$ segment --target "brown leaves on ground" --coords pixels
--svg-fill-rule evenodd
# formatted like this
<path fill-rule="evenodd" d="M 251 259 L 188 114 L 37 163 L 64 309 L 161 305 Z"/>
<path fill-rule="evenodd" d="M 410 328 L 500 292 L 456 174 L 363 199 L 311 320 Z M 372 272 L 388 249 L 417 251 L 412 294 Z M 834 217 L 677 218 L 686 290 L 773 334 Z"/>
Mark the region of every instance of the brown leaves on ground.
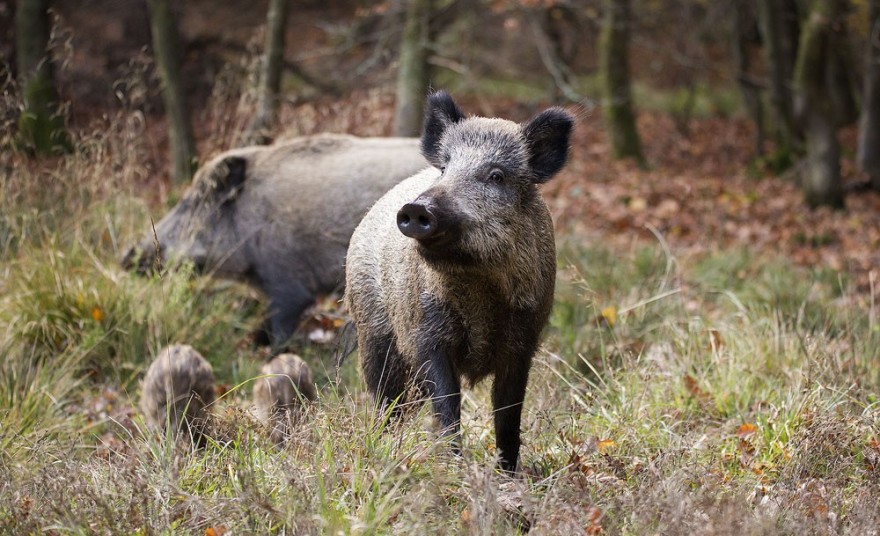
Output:
<path fill-rule="evenodd" d="M 692 119 L 689 138 L 676 131 L 672 118 L 658 114 L 643 113 L 639 118 L 639 129 L 651 169 L 641 170 L 631 162 L 615 162 L 610 159 L 605 130 L 600 117 L 584 118 L 577 126 L 572 145 L 572 158 L 567 168 L 544 189 L 561 232 L 575 232 L 587 238 L 601 237 L 605 243 L 629 245 L 634 241 L 654 241 L 653 228 L 670 244 L 674 254 L 709 251 L 732 247 L 747 247 L 754 251 L 784 255 L 800 265 L 851 271 L 858 290 L 868 292 L 880 261 L 880 193 L 853 190 L 848 196 L 846 211 L 810 210 L 804 205 L 802 193 L 793 181 L 771 176 L 751 177 L 748 168 L 753 156 L 753 127 L 746 119 Z M 847 185 L 859 182 L 850 156 L 844 156 L 840 164 Z M 851 129 L 841 132 L 844 148 L 855 144 Z"/>

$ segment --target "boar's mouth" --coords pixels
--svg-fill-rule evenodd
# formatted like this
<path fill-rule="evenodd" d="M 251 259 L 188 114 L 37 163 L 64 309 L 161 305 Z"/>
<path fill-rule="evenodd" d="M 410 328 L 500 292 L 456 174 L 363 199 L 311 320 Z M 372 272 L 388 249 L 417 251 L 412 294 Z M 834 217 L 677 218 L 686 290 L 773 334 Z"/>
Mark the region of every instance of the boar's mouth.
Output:
<path fill-rule="evenodd" d="M 132 246 L 125 254 L 120 261 L 122 268 L 128 271 L 133 271 L 140 276 L 152 275 L 163 270 L 163 256 L 161 250 L 161 246 L 153 249 L 152 251 L 147 251 L 137 246 Z"/>
<path fill-rule="evenodd" d="M 152 250 L 145 250 L 137 245 L 129 249 L 120 261 L 122 268 L 128 271 L 134 271 L 137 275 L 144 276 L 149 276 L 158 274 L 163 272 L 168 268 L 179 267 L 182 263 L 178 262 L 167 263 L 165 254 L 162 246 L 150 248 Z M 193 265 L 193 270 L 196 275 L 202 275 L 206 273 L 207 269 L 207 260 L 201 256 L 196 256 L 188 260 Z"/>

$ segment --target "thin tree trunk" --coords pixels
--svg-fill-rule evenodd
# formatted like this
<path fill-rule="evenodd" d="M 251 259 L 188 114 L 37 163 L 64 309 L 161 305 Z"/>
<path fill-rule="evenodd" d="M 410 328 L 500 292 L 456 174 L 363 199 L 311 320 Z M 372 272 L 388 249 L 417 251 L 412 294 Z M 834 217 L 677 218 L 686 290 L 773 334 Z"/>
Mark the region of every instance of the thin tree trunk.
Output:
<path fill-rule="evenodd" d="M 859 134 L 857 160 L 859 167 L 869 175 L 873 189 L 880 191 L 880 0 L 871 0 L 870 7 L 870 27 L 868 48 L 866 52 L 866 62 L 863 99 L 861 116 L 859 126 Z"/>
<path fill-rule="evenodd" d="M 755 151 L 755 156 L 760 158 L 763 154 L 765 137 L 763 104 L 761 98 L 761 86 L 754 81 L 751 72 L 751 60 L 750 47 L 758 42 L 755 15 L 750 3 L 738 1 L 734 5 L 735 13 L 736 41 L 735 51 L 738 71 L 738 80 L 745 105 L 756 126 Z"/>
<path fill-rule="evenodd" d="M 805 131 L 807 154 L 802 186 L 807 203 L 812 207 L 823 205 L 841 208 L 845 205 L 839 164 L 840 148 L 836 136 L 836 122 L 835 107 L 832 101 L 829 74 L 834 57 L 835 32 L 841 28 L 842 0 L 814 0 L 801 40 L 795 72 L 796 112 Z"/>
<path fill-rule="evenodd" d="M 547 30 L 550 9 L 540 7 L 540 11 L 528 10 L 526 14 L 535 41 L 536 47 L 542 62 L 554 81 L 558 99 L 560 91 L 562 96 L 570 101 L 577 103 L 581 101 L 582 97 L 574 88 L 571 83 L 573 76 L 570 70 L 559 54 L 560 47 L 557 36 L 552 37 Z"/>
<path fill-rule="evenodd" d="M 49 10 L 50 0 L 19 0 L 16 8 L 15 21 L 15 36 L 19 81 L 23 97 L 23 109 L 18 122 L 18 143 L 39 154 L 70 150 L 70 141 L 64 129 L 63 120 L 59 113 L 58 96 L 55 84 L 53 64 L 48 52 L 51 27 Z"/>
<path fill-rule="evenodd" d="M 289 10 L 289 0 L 270 0 L 267 17 L 265 49 L 261 68 L 258 95 L 257 110 L 248 135 L 249 141 L 253 143 L 267 143 L 271 140 L 270 131 L 275 126 L 280 94 L 281 76 L 284 65 L 285 32 Z"/>
<path fill-rule="evenodd" d="M 771 79 L 770 89 L 775 118 L 777 145 L 781 152 L 798 152 L 801 141 L 801 135 L 798 129 L 793 108 L 792 78 L 798 54 L 799 35 L 800 31 L 796 0 L 759 0 L 758 5 L 764 38 L 766 55 Z"/>
<path fill-rule="evenodd" d="M 613 156 L 618 159 L 633 158 L 641 164 L 645 164 L 633 112 L 628 57 L 630 14 L 630 0 L 604 0 L 605 15 L 600 38 L 600 71 L 604 89 L 603 108 Z"/>
<path fill-rule="evenodd" d="M 401 43 L 400 62 L 397 84 L 397 98 L 393 128 L 394 136 L 417 136 L 421 133 L 424 101 L 429 83 L 429 72 L 427 59 L 430 36 L 429 27 L 432 5 L 431 0 L 406 0 L 406 19 Z"/>
<path fill-rule="evenodd" d="M 175 184 L 182 184 L 188 182 L 192 176 L 196 163 L 196 150 L 181 77 L 180 61 L 181 53 L 176 17 L 171 5 L 172 0 L 148 0 L 150 14 L 154 56 L 162 83 L 162 96 L 168 123 L 171 182 Z"/>

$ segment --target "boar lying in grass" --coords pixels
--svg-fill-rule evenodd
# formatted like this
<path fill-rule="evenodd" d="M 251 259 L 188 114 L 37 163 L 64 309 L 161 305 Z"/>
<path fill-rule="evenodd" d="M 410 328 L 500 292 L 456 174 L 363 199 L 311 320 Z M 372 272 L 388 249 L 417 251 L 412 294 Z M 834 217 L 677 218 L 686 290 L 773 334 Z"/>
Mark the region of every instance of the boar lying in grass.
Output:
<path fill-rule="evenodd" d="M 297 355 L 286 353 L 277 356 L 263 366 L 260 372 L 261 377 L 256 380 L 253 391 L 253 396 L 259 418 L 271 427 L 270 437 L 277 443 L 282 442 L 289 432 L 290 419 L 302 408 L 304 403 L 316 400 L 317 394 L 312 372 L 306 363 Z"/>
<path fill-rule="evenodd" d="M 428 97 L 422 147 L 423 154 L 434 167 L 403 181 L 377 202 L 354 232 L 346 261 L 346 301 L 357 329 L 361 361 L 367 385 L 383 404 L 402 401 L 411 382 L 429 397 L 444 433 L 452 436 L 457 450 L 460 416 L 460 387 L 462 378 L 472 384 L 494 374 L 492 393 L 496 435 L 501 467 L 508 472 L 516 470 L 520 446 L 520 420 L 531 361 L 551 309 L 556 267 L 554 235 L 550 213 L 536 186 L 551 179 L 566 163 L 573 117 L 561 108 L 550 108 L 523 125 L 500 119 L 466 117 L 447 93 L 439 92 Z"/>
<path fill-rule="evenodd" d="M 428 165 L 418 151 L 418 139 L 396 138 L 360 138 L 343 135 L 321 135 L 294 139 L 274 146 L 241 148 L 220 154 L 197 171 L 192 184 L 175 207 L 131 249 L 123 256 L 123 266 L 145 274 L 163 263 L 191 262 L 198 271 L 247 283 L 262 291 L 269 300 L 268 343 L 280 349 L 293 333 L 303 311 L 320 295 L 337 289 L 344 280 L 343 262 L 352 232 L 370 206 L 392 186 Z"/>
<path fill-rule="evenodd" d="M 209 413 L 208 407 L 215 401 L 215 381 L 212 368 L 206 359 L 189 345 L 172 345 L 161 350 L 150 366 L 143 381 L 140 408 L 146 422 L 150 427 L 173 434 L 180 432 L 186 433 L 195 439 L 200 439 Z"/>

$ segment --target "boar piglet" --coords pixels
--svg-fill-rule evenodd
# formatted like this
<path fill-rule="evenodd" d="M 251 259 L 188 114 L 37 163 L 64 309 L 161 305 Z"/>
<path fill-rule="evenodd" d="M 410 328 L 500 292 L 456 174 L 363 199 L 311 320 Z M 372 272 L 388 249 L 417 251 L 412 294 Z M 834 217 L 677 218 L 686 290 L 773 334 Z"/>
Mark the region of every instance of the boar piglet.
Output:
<path fill-rule="evenodd" d="M 162 349 L 151 364 L 143 380 L 140 408 L 146 422 L 151 428 L 162 430 L 171 435 L 175 435 L 182 431 L 201 443 L 203 439 L 201 435 L 204 430 L 210 412 L 209 408 L 215 399 L 215 381 L 211 365 L 205 358 L 190 346 L 177 344 Z"/>
<path fill-rule="evenodd" d="M 339 288 L 344 280 L 344 260 L 352 231 L 371 205 L 394 185 L 427 165 L 415 138 L 361 138 L 344 135 L 321 135 L 296 138 L 274 146 L 241 148 L 222 153 L 200 168 L 178 204 L 146 233 L 141 243 L 131 248 L 122 260 L 125 267 L 144 273 L 163 263 L 173 264 L 186 261 L 212 276 L 242 281 L 262 291 L 269 300 L 268 342 L 280 350 L 296 328 L 300 316 L 316 297 Z"/>
<path fill-rule="evenodd" d="M 458 449 L 461 381 L 472 384 L 494 374 L 492 393 L 496 437 L 502 469 L 515 471 L 520 447 L 520 420 L 530 366 L 552 306 L 556 266 L 554 235 L 550 213 L 536 186 L 557 174 L 567 161 L 573 117 L 561 108 L 550 108 L 523 125 L 500 119 L 465 116 L 446 92 L 437 92 L 428 97 L 421 152 L 434 167 L 403 181 L 377 202 L 354 232 L 346 261 L 346 301 L 357 329 L 361 363 L 367 385 L 383 404 L 403 401 L 412 382 L 429 398 L 444 433 L 452 436 L 454 448 Z"/>

